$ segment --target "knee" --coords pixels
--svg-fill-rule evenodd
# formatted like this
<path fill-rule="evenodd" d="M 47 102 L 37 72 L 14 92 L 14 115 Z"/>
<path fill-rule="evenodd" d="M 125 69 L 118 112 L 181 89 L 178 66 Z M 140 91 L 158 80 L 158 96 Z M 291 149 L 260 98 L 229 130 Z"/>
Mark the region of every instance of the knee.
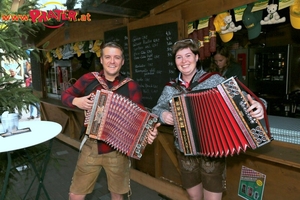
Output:
<path fill-rule="evenodd" d="M 198 194 L 189 194 L 189 200 L 201 200 L 202 198 L 202 196 Z"/>
<path fill-rule="evenodd" d="M 69 200 L 84 200 L 85 196 L 86 195 L 78 195 L 73 193 L 69 193 Z"/>
<path fill-rule="evenodd" d="M 123 200 L 124 199 L 122 194 L 119 194 L 111 192 L 111 199 L 114 200 Z"/>

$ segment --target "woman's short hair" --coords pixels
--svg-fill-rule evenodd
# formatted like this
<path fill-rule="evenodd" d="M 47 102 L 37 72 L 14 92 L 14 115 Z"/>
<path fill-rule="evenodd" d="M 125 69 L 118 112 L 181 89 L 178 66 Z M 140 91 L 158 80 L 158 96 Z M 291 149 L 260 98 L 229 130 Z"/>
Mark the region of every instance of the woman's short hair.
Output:
<path fill-rule="evenodd" d="M 172 48 L 172 52 L 174 57 L 178 50 L 179 50 L 187 48 L 191 48 L 190 49 L 195 55 L 199 55 L 199 46 L 198 41 L 196 41 L 192 39 L 188 38 L 190 39 L 186 39 L 180 40 L 174 43 L 173 47 Z"/>

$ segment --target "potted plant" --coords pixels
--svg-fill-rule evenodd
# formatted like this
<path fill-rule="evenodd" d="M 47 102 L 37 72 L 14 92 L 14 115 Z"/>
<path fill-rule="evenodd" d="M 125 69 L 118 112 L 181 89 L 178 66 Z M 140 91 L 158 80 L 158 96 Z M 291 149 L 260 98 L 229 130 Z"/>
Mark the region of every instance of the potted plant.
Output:
<path fill-rule="evenodd" d="M 0 94 L 1 92 L 0 101 L 0 114 L 1 114 L 5 111 L 9 111 L 9 113 L 13 113 L 17 112 L 21 114 L 23 110 L 28 111 L 29 111 L 29 107 L 32 103 L 33 105 L 38 102 L 39 102 L 39 100 L 33 93 L 31 88 L 25 87 L 23 86 L 23 82 L 24 81 L 13 78 L 6 74 L 2 77 L 0 77 Z M 3 67 L 2 69 L 1 67 L 0 72 L 2 71 L 3 73 Z"/>

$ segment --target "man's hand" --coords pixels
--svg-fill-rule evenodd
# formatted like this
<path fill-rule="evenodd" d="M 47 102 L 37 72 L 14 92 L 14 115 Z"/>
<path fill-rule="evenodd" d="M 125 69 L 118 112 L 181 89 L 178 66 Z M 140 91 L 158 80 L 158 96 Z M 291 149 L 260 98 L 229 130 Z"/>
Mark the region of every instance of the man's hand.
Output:
<path fill-rule="evenodd" d="M 149 132 L 147 139 L 148 144 L 152 144 L 154 140 L 157 136 L 158 135 L 158 131 L 157 128 L 162 124 L 158 123 L 154 126 L 153 130 L 150 130 L 150 134 Z"/>
<path fill-rule="evenodd" d="M 87 96 L 79 97 L 75 97 L 72 102 L 72 104 L 76 106 L 81 109 L 86 110 L 91 110 L 93 105 L 93 102 L 94 101 L 90 100 L 92 93 Z"/>

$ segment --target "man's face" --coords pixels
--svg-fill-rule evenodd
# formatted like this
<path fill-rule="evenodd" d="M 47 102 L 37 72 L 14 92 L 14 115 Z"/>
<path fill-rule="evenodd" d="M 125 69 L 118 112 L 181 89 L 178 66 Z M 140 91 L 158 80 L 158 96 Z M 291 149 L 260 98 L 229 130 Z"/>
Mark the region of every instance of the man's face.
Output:
<path fill-rule="evenodd" d="M 10 74 L 13 78 L 15 75 L 15 71 L 11 70 L 10 73 Z"/>
<path fill-rule="evenodd" d="M 101 57 L 100 56 L 100 61 L 103 66 L 104 72 L 104 74 L 107 80 L 113 81 L 119 74 L 119 72 L 124 63 L 124 58 L 123 60 L 122 52 L 120 49 L 113 47 L 106 47 L 103 49 L 103 53 Z"/>

